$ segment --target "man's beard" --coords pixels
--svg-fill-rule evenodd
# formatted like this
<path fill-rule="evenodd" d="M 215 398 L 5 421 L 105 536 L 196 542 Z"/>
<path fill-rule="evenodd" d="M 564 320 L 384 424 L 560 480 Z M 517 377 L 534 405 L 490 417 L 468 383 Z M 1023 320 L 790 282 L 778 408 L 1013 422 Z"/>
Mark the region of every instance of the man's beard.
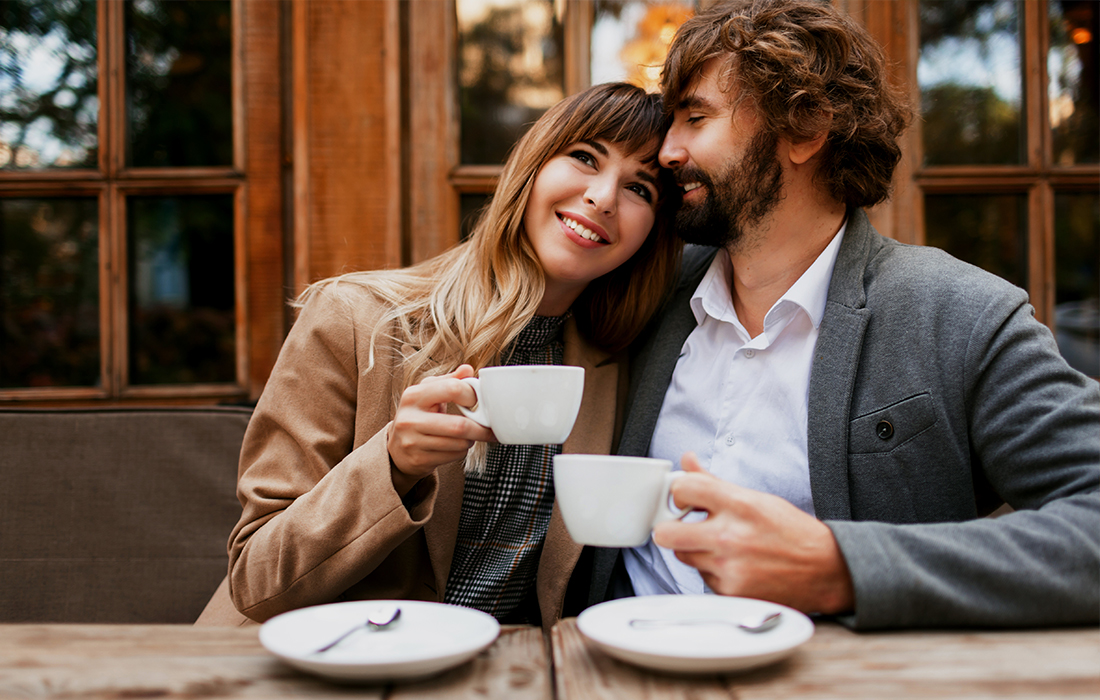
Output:
<path fill-rule="evenodd" d="M 681 205 L 675 220 L 677 234 L 686 242 L 734 249 L 746 244 L 746 230 L 757 224 L 776 207 L 782 196 L 782 170 L 776 152 L 779 138 L 774 134 L 762 131 L 754 137 L 741 161 L 730 164 L 724 171 L 713 178 L 697 168 L 689 167 L 676 172 L 679 183 L 700 182 L 706 189 L 706 195 L 702 202 Z"/>

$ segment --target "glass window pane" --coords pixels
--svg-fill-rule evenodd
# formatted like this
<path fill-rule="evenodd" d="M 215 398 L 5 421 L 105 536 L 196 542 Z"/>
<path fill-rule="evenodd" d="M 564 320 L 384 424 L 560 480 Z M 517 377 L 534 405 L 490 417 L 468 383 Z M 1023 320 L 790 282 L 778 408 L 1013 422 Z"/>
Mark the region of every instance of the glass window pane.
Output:
<path fill-rule="evenodd" d="M 1093 0 L 1051 0 L 1049 7 L 1050 15 L 1051 45 L 1047 60 L 1049 83 L 1048 88 L 1054 164 L 1063 166 L 1100 162 L 1100 122 L 1098 118 L 1098 104 L 1100 100 L 1100 76 L 1097 71 L 1100 53 L 1100 4 Z"/>
<path fill-rule="evenodd" d="M 52 199 L 44 198 L 0 199 L 0 388 L 53 387 L 92 387 L 100 384 L 100 354 L 98 248 L 98 204 L 95 198 Z"/>
<path fill-rule="evenodd" d="M 626 81 L 640 86 L 650 92 L 658 92 L 660 71 L 672 39 L 679 26 L 693 14 L 693 0 L 677 0 L 661 2 L 642 0 L 596 0 L 594 21 L 591 40 L 591 84 L 618 81 Z"/>
<path fill-rule="evenodd" d="M 926 165 L 974 164 L 1019 164 L 1025 161 L 1021 56 L 1021 3 L 1010 0 L 923 0 L 919 3 L 920 55 L 918 63 L 918 80 L 921 96 L 924 161 Z"/>
<path fill-rule="evenodd" d="M 219 195 L 160 197 L 132 197 L 128 199 L 129 249 L 129 308 L 130 384 L 224 383 L 236 381 L 233 196 Z"/>
<path fill-rule="evenodd" d="M 927 195 L 925 199 L 926 243 L 945 250 L 954 256 L 996 274 L 1021 287 L 1027 287 L 1027 264 L 1026 195 Z"/>
<path fill-rule="evenodd" d="M 209 0 L 202 2 L 182 2 L 166 0 L 135 0 L 125 4 L 126 46 L 127 115 L 129 139 L 128 163 L 134 167 L 232 165 L 231 26 L 230 2 L 226 0 Z"/>
<path fill-rule="evenodd" d="M 1094 193 L 1061 193 L 1055 195 L 1055 333 L 1060 350 L 1071 366 L 1093 377 L 1100 377 L 1100 273 L 1100 196 Z"/>
<path fill-rule="evenodd" d="M 460 125 L 460 161 L 465 164 L 502 164 L 512 146 L 543 112 L 564 97 L 563 68 L 563 30 L 556 8 L 562 4 L 549 0 L 457 0 Z"/>
<path fill-rule="evenodd" d="M 43 168 L 94 168 L 97 164 L 98 83 L 96 37 L 96 4 L 94 0 L 3 0 L 0 4 L 0 168 L 15 170 Z"/>

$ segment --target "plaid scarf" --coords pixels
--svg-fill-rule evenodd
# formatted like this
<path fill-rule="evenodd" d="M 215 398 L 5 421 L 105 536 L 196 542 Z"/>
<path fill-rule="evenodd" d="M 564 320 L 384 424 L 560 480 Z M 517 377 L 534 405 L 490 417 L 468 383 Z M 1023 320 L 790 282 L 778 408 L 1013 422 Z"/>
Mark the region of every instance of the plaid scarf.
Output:
<path fill-rule="evenodd" d="M 537 571 L 537 564 L 550 519 L 554 497 L 551 466 L 553 456 L 561 452 L 561 445 L 505 445 L 493 443 L 489 446 L 483 474 L 466 474 L 459 526 L 444 602 L 479 609 L 503 621 L 532 592 Z M 564 363 L 561 330 L 566 317 L 535 316 L 519 334 L 506 361 L 507 365 L 547 364 L 560 365 Z"/>

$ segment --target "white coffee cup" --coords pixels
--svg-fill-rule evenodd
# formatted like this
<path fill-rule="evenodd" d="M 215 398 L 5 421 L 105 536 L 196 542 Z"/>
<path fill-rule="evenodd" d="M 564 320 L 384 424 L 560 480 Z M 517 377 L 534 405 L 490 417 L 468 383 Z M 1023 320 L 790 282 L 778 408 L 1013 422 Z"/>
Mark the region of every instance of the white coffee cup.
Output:
<path fill-rule="evenodd" d="M 684 474 L 680 471 L 673 472 L 670 460 L 638 457 L 578 454 L 561 454 L 553 457 L 555 497 L 572 540 L 581 544 L 605 547 L 634 547 L 643 545 L 650 536 L 653 527 L 660 522 L 680 518 L 691 509 L 675 510 L 669 506 L 669 490 L 673 481 Z"/>
<path fill-rule="evenodd" d="M 462 379 L 474 389 L 479 399 L 475 411 L 459 406 L 463 414 L 480 424 L 491 429 L 499 442 L 506 444 L 563 444 L 571 432 L 581 404 L 584 384 L 584 369 L 576 366 L 542 365 L 515 365 L 480 369 L 478 376 Z"/>

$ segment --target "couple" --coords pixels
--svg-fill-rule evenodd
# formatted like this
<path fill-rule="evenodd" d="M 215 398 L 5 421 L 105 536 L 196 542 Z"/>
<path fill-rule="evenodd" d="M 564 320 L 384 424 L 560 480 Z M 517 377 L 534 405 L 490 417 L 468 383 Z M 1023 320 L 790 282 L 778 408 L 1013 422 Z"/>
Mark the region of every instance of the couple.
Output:
<path fill-rule="evenodd" d="M 508 622 L 552 623 L 604 599 L 634 594 L 710 592 L 774 600 L 808 612 L 835 614 L 858 628 L 914 626 L 1096 624 L 1100 607 L 1100 395 L 1096 383 L 1068 368 L 1019 289 L 933 249 L 903 246 L 877 235 L 861 209 L 886 199 L 908 112 L 887 84 L 881 53 L 866 33 L 829 4 L 810 0 L 719 1 L 684 24 L 674 41 L 661 78 L 668 123 L 657 99 L 625 85 L 596 86 L 553 107 L 518 144 L 471 239 L 444 255 L 405 271 L 354 273 L 311 286 L 249 427 L 242 451 L 238 492 L 245 510 L 230 539 L 230 575 L 198 622 L 261 621 L 294 607 L 359 598 L 420 598 L 476 607 Z M 663 456 L 689 471 L 672 489 L 677 504 L 707 512 L 706 520 L 661 524 L 648 545 L 626 551 L 582 547 L 571 541 L 553 504 L 549 464 L 557 450 Z M 472 389 L 457 380 L 491 364 L 568 363 L 586 368 L 584 400 L 575 430 L 564 446 L 505 446 L 447 405 L 474 403 Z M 1017 510 L 994 520 L 979 517 L 1004 500 Z M 681 259 L 674 233 L 691 243 Z"/>

